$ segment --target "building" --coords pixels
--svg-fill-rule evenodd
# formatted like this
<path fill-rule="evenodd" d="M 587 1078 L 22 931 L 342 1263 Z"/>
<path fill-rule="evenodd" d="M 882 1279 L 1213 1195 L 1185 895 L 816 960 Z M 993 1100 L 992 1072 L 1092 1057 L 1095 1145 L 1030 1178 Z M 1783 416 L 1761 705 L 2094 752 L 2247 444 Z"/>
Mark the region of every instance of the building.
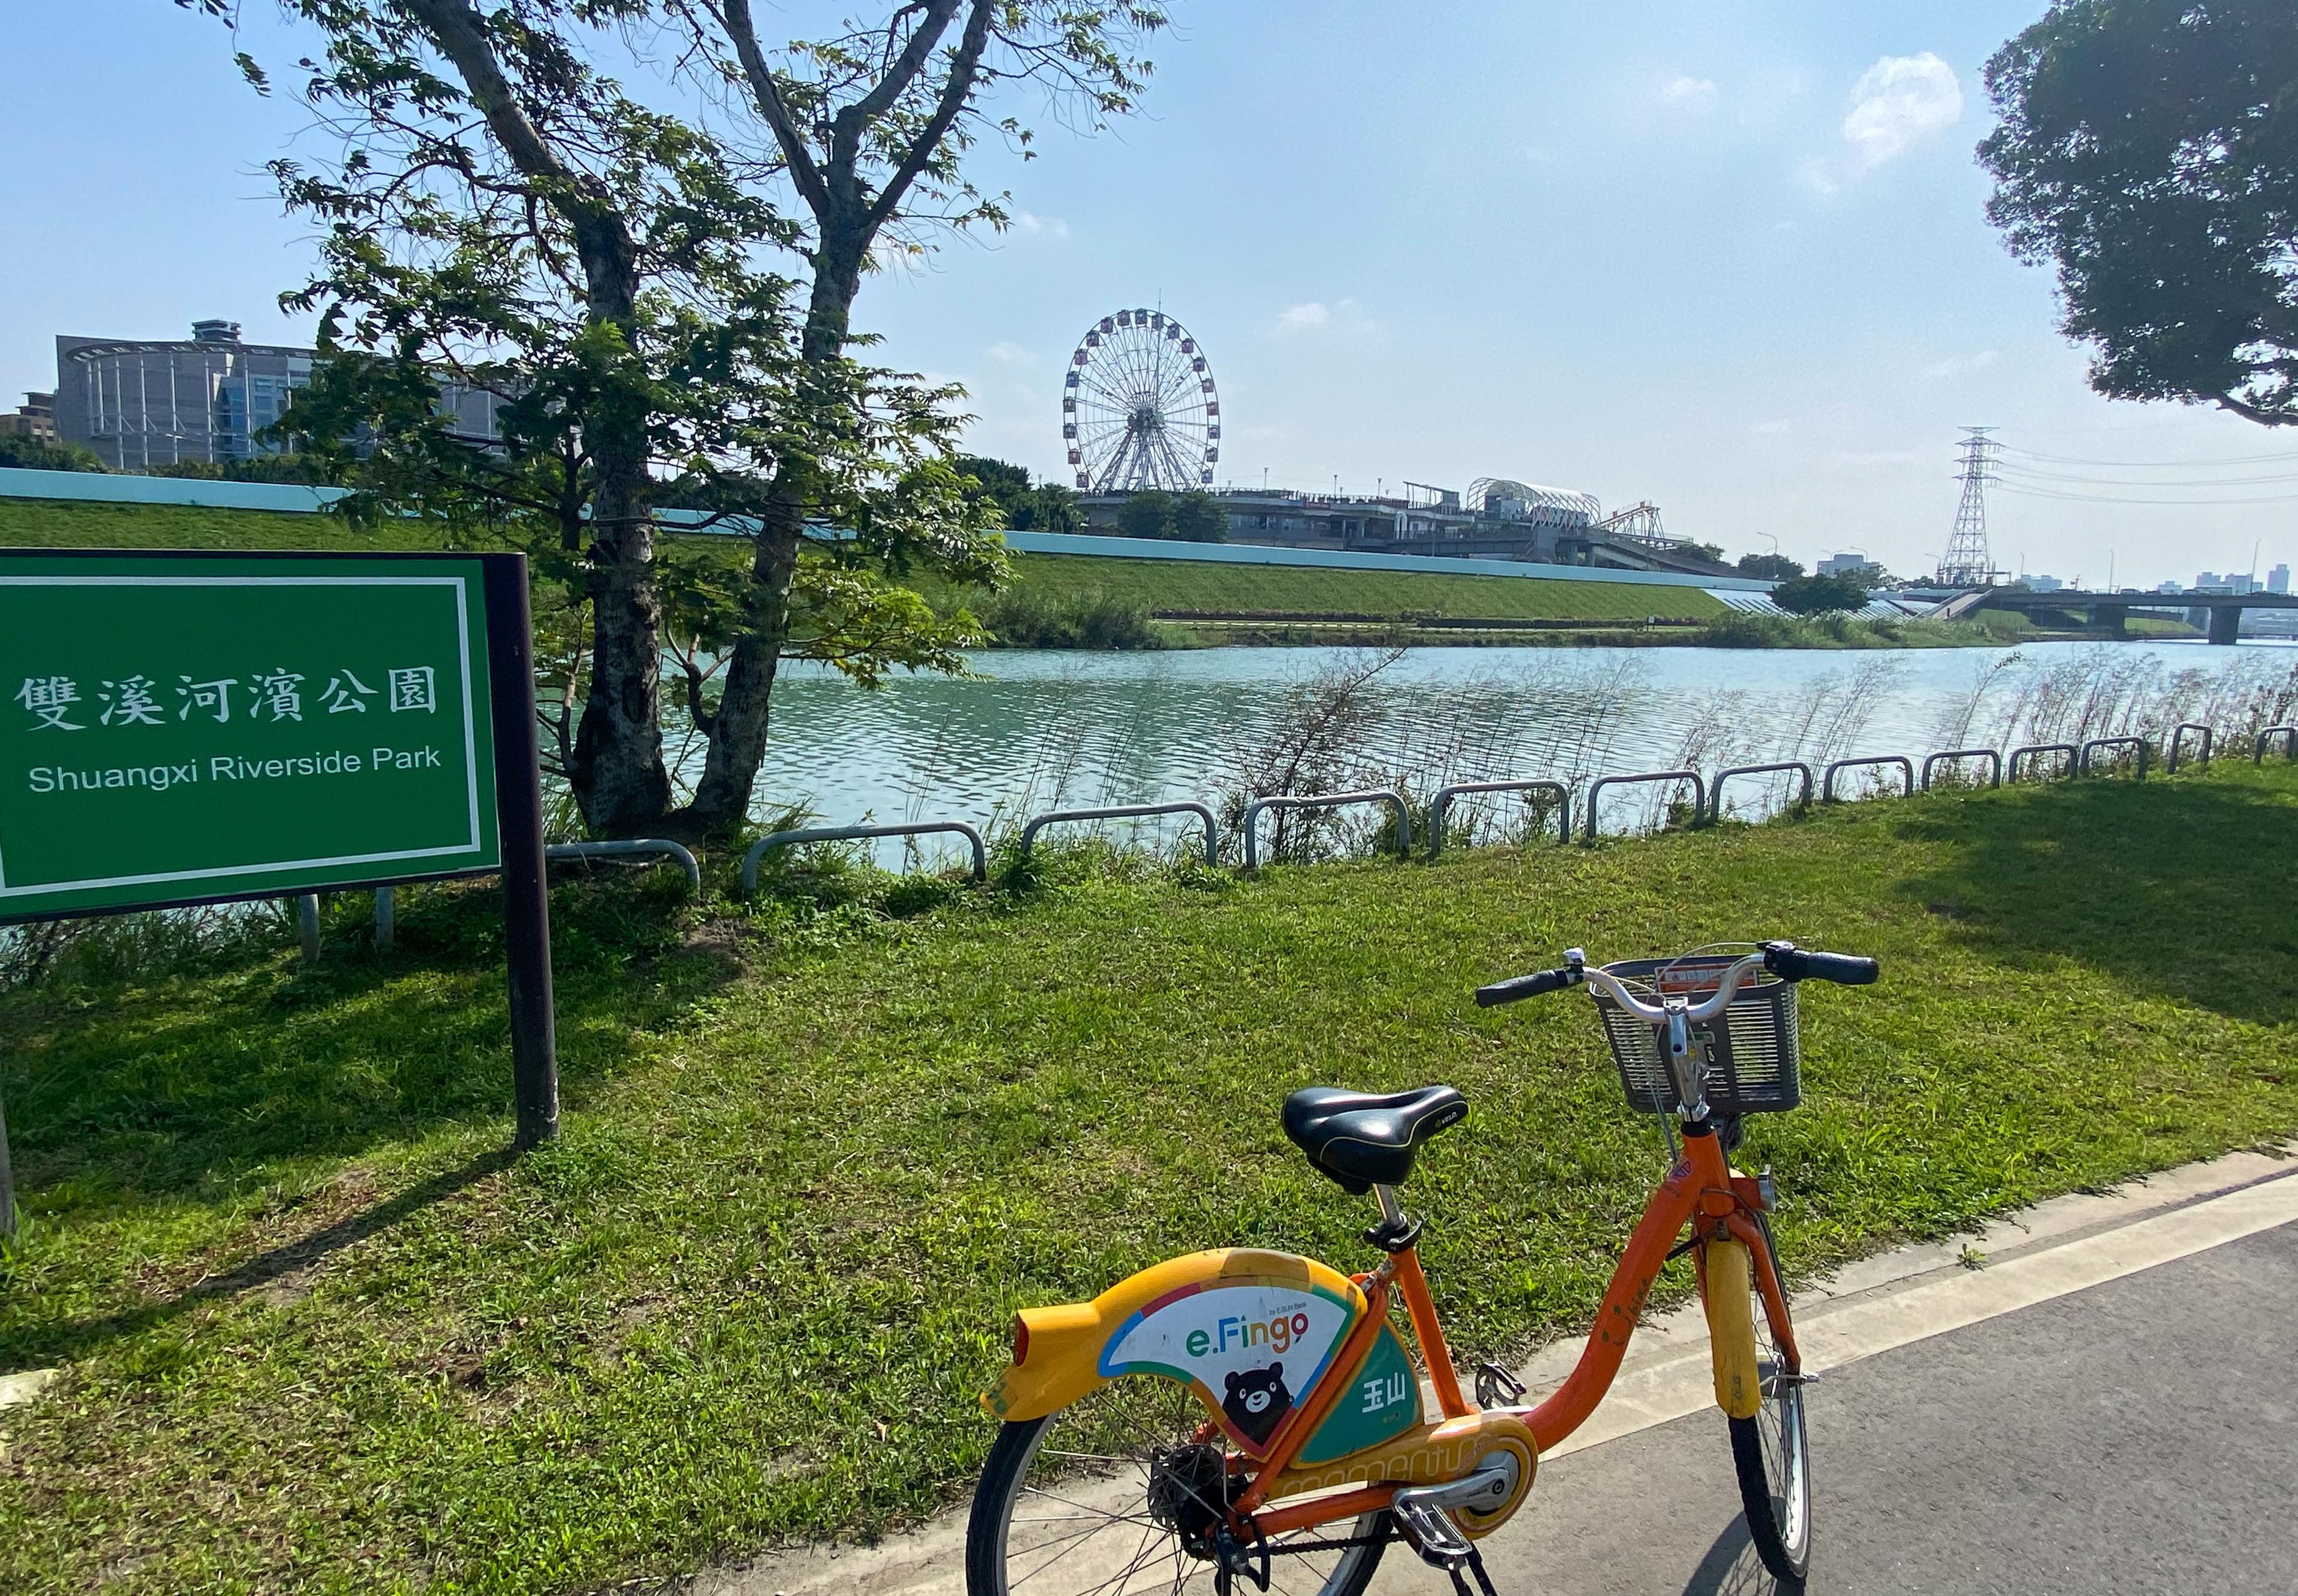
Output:
<path fill-rule="evenodd" d="M 2266 588 L 2269 592 L 2276 594 L 2287 594 L 2290 591 L 2290 568 L 2286 563 L 2277 565 L 2270 569 L 2267 580 Z"/>
<path fill-rule="evenodd" d="M 1887 575 L 1883 568 L 1862 551 L 1846 550 L 1822 559 L 1817 565 L 1816 574 L 1823 576 L 1839 576 L 1861 581 L 1879 580 Z"/>
<path fill-rule="evenodd" d="M 58 385 L 54 396 L 54 427 L 59 441 L 85 444 L 112 470 L 135 473 L 186 461 L 228 462 L 281 449 L 260 435 L 285 414 L 294 391 L 309 384 L 317 354 L 310 349 L 243 343 L 238 322 L 211 318 L 194 323 L 189 341 L 133 341 L 60 335 L 57 339 Z M 498 395 L 442 384 L 442 403 L 474 437 L 495 438 Z"/>
<path fill-rule="evenodd" d="M 0 414 L 0 435 L 23 436 L 44 442 L 55 442 L 54 394 L 31 392 L 25 394 L 26 402 L 12 414 Z"/>
<path fill-rule="evenodd" d="M 2155 591 L 2158 594 L 2176 594 L 2184 591 L 2182 584 L 2174 580 L 2170 580 L 2160 583 Z"/>
<path fill-rule="evenodd" d="M 2062 580 L 2053 575 L 2022 575 L 2020 579 L 2033 591 L 2046 593 L 2062 591 L 2066 585 Z"/>
<path fill-rule="evenodd" d="M 1236 544 L 1591 566 L 1630 570 L 1677 570 L 1700 575 L 1738 575 L 1698 553 L 1689 541 L 1661 530 L 1657 507 L 1644 503 L 1606 518 L 1593 495 L 1501 479 L 1479 479 L 1465 492 L 1407 483 L 1402 495 L 1321 494 L 1275 489 L 1218 491 L 1211 495 L 1225 513 L 1227 542 Z M 1090 532 L 1119 533 L 1125 493 L 1088 493 L 1079 499 Z"/>

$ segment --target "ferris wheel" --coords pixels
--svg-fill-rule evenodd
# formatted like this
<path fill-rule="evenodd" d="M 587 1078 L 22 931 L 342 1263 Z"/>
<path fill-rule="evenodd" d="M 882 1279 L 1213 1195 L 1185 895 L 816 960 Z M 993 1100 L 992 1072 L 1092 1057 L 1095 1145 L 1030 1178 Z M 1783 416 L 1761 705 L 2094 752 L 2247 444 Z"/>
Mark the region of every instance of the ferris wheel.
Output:
<path fill-rule="evenodd" d="M 1078 490 L 1108 492 L 1194 489 L 1212 484 L 1219 451 L 1220 413 L 1215 385 L 1204 355 L 1178 320 L 1161 312 L 1137 308 L 1104 317 L 1083 336 L 1066 373 L 1062 402 L 1062 437 Z"/>

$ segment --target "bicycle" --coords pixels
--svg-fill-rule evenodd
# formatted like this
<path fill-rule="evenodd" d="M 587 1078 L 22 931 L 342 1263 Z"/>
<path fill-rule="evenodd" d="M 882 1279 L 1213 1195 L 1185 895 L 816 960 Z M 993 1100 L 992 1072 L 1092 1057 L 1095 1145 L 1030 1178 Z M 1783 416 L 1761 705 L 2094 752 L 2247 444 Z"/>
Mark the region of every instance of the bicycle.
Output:
<path fill-rule="evenodd" d="M 1792 1108 L 1800 1100 L 1797 991 L 1804 980 L 1872 983 L 1876 962 L 1770 942 L 1740 957 L 1706 954 L 1591 967 L 1576 947 L 1561 965 L 1479 988 L 1485 1007 L 1585 984 L 1591 991 L 1631 1104 L 1669 1119 L 1672 1163 L 1626 1246 L 1576 1366 L 1559 1389 L 1534 1406 L 1507 1371 L 1486 1362 L 1465 1396 L 1415 1248 L 1421 1228 L 1398 1197 L 1423 1145 L 1467 1118 L 1467 1102 L 1450 1086 L 1379 1095 L 1310 1087 L 1286 1098 L 1283 1126 L 1315 1167 L 1353 1195 L 1375 1197 L 1380 1220 L 1364 1235 L 1385 1256 L 1374 1269 L 1348 1276 L 1310 1258 L 1245 1247 L 1203 1252 L 1154 1265 L 1086 1302 L 1023 1310 L 1014 1322 L 1011 1363 L 983 1406 L 1004 1421 L 974 1497 L 965 1551 L 968 1596 L 1239 1589 L 1360 1596 L 1392 1541 L 1401 1540 L 1467 1596 L 1469 1576 L 1492 1596 L 1477 1543 L 1509 1519 L 1530 1493 L 1540 1459 L 1586 1421 L 1611 1385 L 1659 1269 L 1690 1253 L 1710 1332 L 1716 1402 L 1724 1410 L 1752 1545 L 1776 1578 L 1799 1585 L 1809 1565 L 1810 1484 L 1801 1363 L 1769 1228 L 1773 1183 L 1731 1168 L 1744 1114 Z M 1400 1296 L 1439 1410 L 1433 1419 L 1389 1309 Z"/>

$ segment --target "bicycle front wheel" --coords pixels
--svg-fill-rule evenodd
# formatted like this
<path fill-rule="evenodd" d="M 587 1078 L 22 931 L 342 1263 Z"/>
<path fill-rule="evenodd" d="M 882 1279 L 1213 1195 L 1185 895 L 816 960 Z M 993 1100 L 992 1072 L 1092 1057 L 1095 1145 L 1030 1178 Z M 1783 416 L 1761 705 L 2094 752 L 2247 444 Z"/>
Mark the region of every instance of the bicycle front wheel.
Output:
<path fill-rule="evenodd" d="M 1222 1506 L 1236 1492 L 1226 1448 L 1192 1393 L 1170 1381 L 1123 1381 L 1046 1418 L 1005 1424 L 990 1454 L 973 1502 L 965 1555 L 968 1596 L 1209 1596 L 1216 1588 L 1213 1533 Z M 1360 1596 L 1372 1579 L 1391 1530 L 1388 1514 L 1378 1512 L 1277 1538 L 1251 1553 L 1257 1572 L 1263 1550 L 1268 1557 L 1269 1591 L 1283 1596 Z M 1253 1588 L 1248 1575 L 1236 1588 Z"/>
<path fill-rule="evenodd" d="M 1750 1540 L 1765 1567 L 1780 1581 L 1800 1586 L 1808 1570 L 1811 1534 L 1810 1470 L 1802 1385 L 1784 1365 L 1765 1302 L 1751 1284 L 1753 1318 L 1757 1333 L 1761 1405 L 1753 1418 L 1729 1418 L 1732 1446 Z M 1757 1214 L 1765 1252 L 1778 1264 L 1766 1217 Z"/>

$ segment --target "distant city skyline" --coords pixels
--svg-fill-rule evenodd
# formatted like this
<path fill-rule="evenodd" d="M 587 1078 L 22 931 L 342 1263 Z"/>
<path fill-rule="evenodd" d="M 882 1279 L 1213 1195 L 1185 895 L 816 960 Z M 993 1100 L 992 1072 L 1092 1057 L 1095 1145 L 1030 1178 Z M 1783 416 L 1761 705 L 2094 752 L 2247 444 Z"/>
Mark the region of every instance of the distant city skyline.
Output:
<path fill-rule="evenodd" d="M 1500 476 L 1595 493 L 1608 509 L 1655 500 L 1669 528 L 1741 553 L 1779 550 L 1805 563 L 1858 550 L 1902 575 L 1928 571 L 1954 523 L 1957 429 L 1989 424 L 2007 447 L 1988 518 L 1996 566 L 2143 588 L 2298 558 L 2296 443 L 2209 409 L 2107 403 L 2085 387 L 2082 354 L 2058 337 L 2048 276 L 2012 260 L 1980 214 L 1988 186 L 1970 152 L 1988 124 L 1978 69 L 1999 42 L 2044 9 L 1951 0 L 1916 13 L 1874 0 L 1790 11 L 1680 0 L 1599 12 L 1469 4 L 1411 12 L 1272 2 L 1257 7 L 1180 7 L 1139 117 L 1091 141 L 1043 122 L 1030 162 L 981 150 L 984 186 L 1012 189 L 1015 226 L 1000 238 L 949 240 L 921 267 L 895 266 L 866 283 L 856 312 L 890 363 L 968 385 L 968 446 L 1064 481 L 1058 375 L 1088 324 L 1123 307 L 1162 306 L 1200 338 L 1223 400 L 1219 481 L 1369 491 Z M 294 150 L 308 113 L 244 87 L 216 24 L 148 0 L 37 0 L 18 8 L 0 78 L 0 118 L 21 149 L 70 130 L 70 158 L 13 162 L 0 177 L 12 232 L 11 294 L 0 310 L 0 393 L 53 390 L 57 335 L 167 339 L 202 317 L 242 321 L 250 343 L 308 343 L 311 326 L 275 308 L 310 260 L 307 225 L 284 219 L 262 162 Z M 285 61 L 307 49 L 269 7 L 246 8 L 244 45 Z M 799 36 L 833 10 L 799 3 L 778 24 Z"/>

